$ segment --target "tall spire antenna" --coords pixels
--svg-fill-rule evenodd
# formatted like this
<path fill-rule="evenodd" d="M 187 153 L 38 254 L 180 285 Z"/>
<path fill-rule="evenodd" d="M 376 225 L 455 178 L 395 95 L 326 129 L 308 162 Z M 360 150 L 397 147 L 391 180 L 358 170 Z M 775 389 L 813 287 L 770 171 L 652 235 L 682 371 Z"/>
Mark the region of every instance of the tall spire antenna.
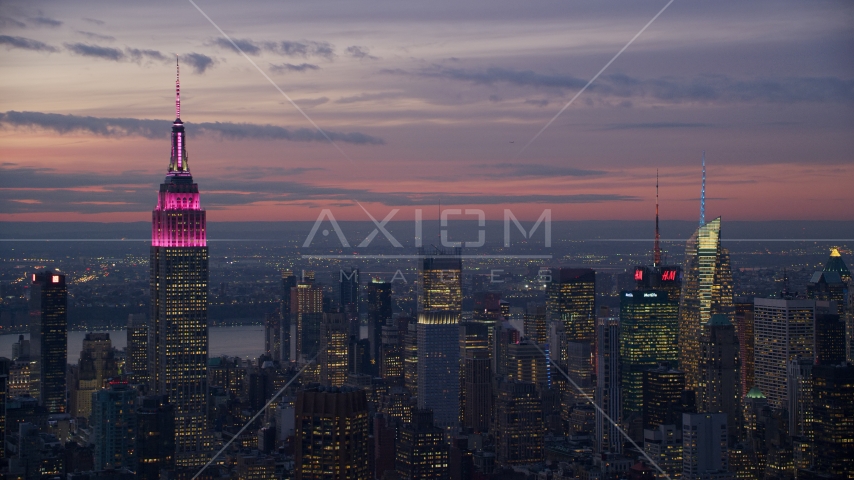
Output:
<path fill-rule="evenodd" d="M 653 266 L 659 266 L 661 263 L 660 236 L 659 229 L 659 182 L 658 169 L 656 172 L 656 198 L 655 221 L 655 231 L 654 254 L 654 259 Z"/>
<path fill-rule="evenodd" d="M 705 224 L 705 196 L 706 176 L 705 155 L 705 151 L 703 151 L 702 156 L 702 184 L 701 188 L 700 209 L 700 219 L 699 223 L 701 227 Z"/>
<path fill-rule="evenodd" d="M 179 67 L 178 56 L 176 53 L 176 119 L 180 119 L 180 74 Z"/>

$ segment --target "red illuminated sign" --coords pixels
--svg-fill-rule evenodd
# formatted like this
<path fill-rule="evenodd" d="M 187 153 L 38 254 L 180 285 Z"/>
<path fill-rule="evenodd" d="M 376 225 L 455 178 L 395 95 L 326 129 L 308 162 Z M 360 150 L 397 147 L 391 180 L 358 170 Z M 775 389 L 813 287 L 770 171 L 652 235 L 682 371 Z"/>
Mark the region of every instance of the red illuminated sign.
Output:
<path fill-rule="evenodd" d="M 666 270 L 662 272 L 661 279 L 663 281 L 675 281 L 677 272 L 676 270 Z"/>
<path fill-rule="evenodd" d="M 56 275 L 53 275 L 52 278 L 52 283 L 59 283 L 60 281 L 60 276 Z"/>
<path fill-rule="evenodd" d="M 644 270 L 641 268 L 637 268 L 635 272 L 634 277 L 635 281 L 642 281 L 643 279 L 644 274 Z"/>

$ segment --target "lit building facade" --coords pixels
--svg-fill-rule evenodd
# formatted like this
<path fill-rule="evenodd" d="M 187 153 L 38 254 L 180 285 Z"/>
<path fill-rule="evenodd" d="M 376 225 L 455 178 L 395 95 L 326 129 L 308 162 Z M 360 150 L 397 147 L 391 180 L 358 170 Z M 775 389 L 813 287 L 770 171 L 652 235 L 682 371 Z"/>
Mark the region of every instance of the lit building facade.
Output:
<path fill-rule="evenodd" d="M 129 314 L 126 333 L 127 351 L 125 370 L 131 374 L 131 381 L 135 384 L 148 384 L 148 323 L 146 315 L 142 314 Z"/>
<path fill-rule="evenodd" d="M 369 468 L 369 435 L 367 398 L 364 390 L 350 387 L 329 387 L 311 386 L 298 393 L 295 408 L 295 476 L 296 480 L 307 479 L 324 479 L 369 480 L 371 476 Z"/>
<path fill-rule="evenodd" d="M 679 309 L 678 337 L 680 346 L 679 353 L 679 368 L 686 373 L 686 388 L 695 390 L 699 384 L 700 337 L 702 326 L 709 322 L 713 313 L 731 314 L 733 307 L 733 284 L 729 253 L 721 244 L 721 219 L 719 217 L 700 226 L 687 241 L 683 283 Z"/>
<path fill-rule="evenodd" d="M 30 388 L 39 401 L 50 413 L 67 413 L 66 388 L 67 342 L 67 292 L 65 275 L 57 272 L 45 271 L 32 274 L 29 300 L 30 330 L 30 356 L 33 361 L 30 366 Z"/>
<path fill-rule="evenodd" d="M 786 381 L 787 363 L 796 357 L 814 358 L 814 336 L 815 300 L 770 299 L 756 298 L 754 304 L 755 348 L 755 384 L 766 397 L 770 405 L 778 409 L 787 408 L 787 385 Z"/>
<path fill-rule="evenodd" d="M 682 393 L 685 387 L 684 373 L 665 365 L 645 371 L 643 375 L 643 425 L 645 429 L 655 429 L 662 425 L 678 425 L 682 418 L 676 418 L 676 414 L 681 416 Z"/>
<path fill-rule="evenodd" d="M 411 421 L 401 427 L 396 452 L 396 469 L 400 480 L 449 480 L 449 451 L 444 439 L 444 430 L 433 423 L 433 411 L 427 409 L 414 409 L 411 413 Z"/>
<path fill-rule="evenodd" d="M 662 363 L 673 364 L 678 358 L 680 345 L 677 345 L 677 322 L 678 314 L 677 305 L 668 299 L 666 292 L 637 290 L 621 293 L 620 328 L 620 350 L 623 415 L 625 419 L 631 414 L 641 414 L 643 409 L 643 371 L 657 367 Z"/>
<path fill-rule="evenodd" d="M 343 386 L 346 381 L 349 370 L 349 324 L 347 316 L 343 313 L 324 313 L 321 328 L 321 340 L 319 361 L 321 369 L 321 381 L 324 385 L 338 387 Z"/>
<path fill-rule="evenodd" d="M 546 309 L 550 321 L 559 320 L 563 322 L 565 326 L 567 342 L 584 342 L 593 345 L 595 332 L 595 298 L 596 294 L 595 277 L 595 271 L 590 269 L 555 268 L 551 272 L 551 281 L 547 285 L 546 293 L 547 297 Z"/>
<path fill-rule="evenodd" d="M 436 254 L 424 257 L 421 263 L 421 269 L 419 273 L 418 292 L 418 312 L 441 311 L 453 311 L 460 312 L 462 308 L 462 262 L 458 248 L 451 253 L 439 251 Z"/>
<path fill-rule="evenodd" d="M 535 384 L 528 382 L 507 381 L 501 384 L 497 397 L 496 406 L 496 426 L 495 430 L 497 462 L 506 465 L 522 465 L 540 462 L 544 460 L 544 440 L 545 426 L 543 422 L 543 408 Z"/>
<path fill-rule="evenodd" d="M 209 261 L 206 239 L 206 212 L 201 208 L 198 185 L 194 181 L 189 169 L 184 125 L 180 117 L 180 89 L 176 80 L 176 118 L 173 123 L 171 137 L 171 157 L 166 177 L 159 190 L 157 205 L 152 214 L 152 244 L 150 254 L 150 269 L 151 313 L 149 317 L 149 372 L 153 394 L 167 395 L 175 407 L 176 462 L 179 467 L 199 466 L 205 464 L 211 445 L 207 425 L 207 379 L 208 345 L 207 313 L 208 301 Z"/>

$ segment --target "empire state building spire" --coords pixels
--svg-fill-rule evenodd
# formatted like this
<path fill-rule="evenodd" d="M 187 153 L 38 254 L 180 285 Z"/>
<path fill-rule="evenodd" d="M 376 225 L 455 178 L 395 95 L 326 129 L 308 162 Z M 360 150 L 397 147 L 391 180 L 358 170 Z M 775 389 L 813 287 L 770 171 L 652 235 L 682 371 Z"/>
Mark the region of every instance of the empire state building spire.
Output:
<path fill-rule="evenodd" d="M 170 162 L 168 172 L 168 176 L 190 176 L 186 147 L 184 125 L 180 118 L 180 75 L 178 62 L 176 56 L 176 118 L 173 124 L 171 138 L 172 145 Z"/>

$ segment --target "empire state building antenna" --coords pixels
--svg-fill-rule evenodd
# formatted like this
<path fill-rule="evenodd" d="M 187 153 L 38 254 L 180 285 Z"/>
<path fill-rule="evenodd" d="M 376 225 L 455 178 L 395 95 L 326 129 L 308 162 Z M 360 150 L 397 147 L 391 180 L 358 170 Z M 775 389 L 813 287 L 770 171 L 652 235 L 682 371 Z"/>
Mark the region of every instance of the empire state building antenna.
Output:
<path fill-rule="evenodd" d="M 705 151 L 703 151 L 702 156 L 702 183 L 701 187 L 700 208 L 700 218 L 699 222 L 700 226 L 705 225 L 705 204 L 706 176 L 705 155 Z"/>

